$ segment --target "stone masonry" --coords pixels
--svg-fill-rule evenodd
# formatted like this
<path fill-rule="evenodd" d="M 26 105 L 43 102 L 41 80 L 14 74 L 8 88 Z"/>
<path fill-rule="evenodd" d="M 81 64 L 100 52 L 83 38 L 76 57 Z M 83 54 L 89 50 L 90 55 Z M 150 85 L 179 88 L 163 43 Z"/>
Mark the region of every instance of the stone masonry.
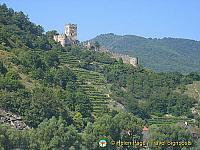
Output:
<path fill-rule="evenodd" d="M 102 52 L 108 53 L 108 54 L 112 56 L 110 57 L 117 59 L 118 61 L 121 57 L 123 61 L 123 63 L 130 64 L 134 66 L 137 66 L 138 64 L 138 58 L 136 57 L 132 57 L 128 55 L 116 53 L 112 52 L 106 48 L 105 48 L 101 46 L 98 48 L 96 48 L 94 42 L 88 41 L 86 41 L 82 43 L 83 48 L 90 50 L 92 50 Z"/>
<path fill-rule="evenodd" d="M 67 45 L 73 45 L 77 43 L 77 25 L 75 24 L 66 24 L 64 30 L 64 34 L 59 34 L 54 36 L 54 40 L 57 42 L 61 42 L 59 43 L 64 47 Z"/>

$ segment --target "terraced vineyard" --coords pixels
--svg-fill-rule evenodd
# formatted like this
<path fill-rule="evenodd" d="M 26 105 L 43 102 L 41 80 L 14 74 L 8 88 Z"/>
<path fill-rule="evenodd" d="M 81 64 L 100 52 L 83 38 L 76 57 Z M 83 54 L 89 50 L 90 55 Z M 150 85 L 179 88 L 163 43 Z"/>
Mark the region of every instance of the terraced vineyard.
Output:
<path fill-rule="evenodd" d="M 104 86 L 104 88 L 108 88 L 106 86 L 106 81 L 104 77 L 100 74 L 96 72 L 86 70 L 78 68 L 74 68 L 74 72 L 75 72 L 78 78 L 78 84 L 84 91 L 89 97 L 92 103 L 94 111 L 94 114 L 100 114 L 102 110 L 103 111 L 106 111 L 108 103 L 109 103 L 110 99 L 107 95 L 108 94 L 103 92 L 101 87 Z"/>
<path fill-rule="evenodd" d="M 102 111 L 107 111 L 108 109 L 108 105 L 112 100 L 109 96 L 109 90 L 105 77 L 101 74 L 97 72 L 91 71 L 85 69 L 79 68 L 76 66 L 79 64 L 80 60 L 78 60 L 75 56 L 71 55 L 67 52 L 63 52 L 59 51 L 58 53 L 61 64 L 61 66 L 67 66 L 72 69 L 77 76 L 77 83 L 79 87 L 81 87 L 88 96 L 92 103 L 93 107 L 93 111 L 95 115 L 101 114 Z M 30 89 L 33 87 L 33 80 L 29 78 L 28 77 L 27 75 L 23 74 L 22 75 L 16 66 L 12 64 L 12 68 L 17 72 L 19 72 L 20 76 L 23 80 L 23 82 L 21 83 L 25 84 L 26 87 Z M 6 53 L 4 51 L 0 51 L 1 56 L 5 56 Z M 41 53 L 37 52 L 41 55 L 43 55 L 45 54 Z"/>
<path fill-rule="evenodd" d="M 182 122 L 182 123 L 186 122 L 191 125 L 194 125 L 194 121 L 190 119 L 184 118 L 170 117 L 155 117 L 151 119 L 148 119 L 147 121 L 149 125 L 155 124 L 159 125 L 166 124 L 176 124 Z"/>
<path fill-rule="evenodd" d="M 107 111 L 108 109 L 108 105 L 111 100 L 112 99 L 108 96 L 109 92 L 109 88 L 107 86 L 105 77 L 101 74 L 97 72 L 91 71 L 84 69 L 76 67 L 76 65 L 81 61 L 77 59 L 77 58 L 73 56 L 68 54 L 68 52 L 60 52 L 59 54 L 60 58 L 59 56 L 62 65 L 65 65 L 69 67 L 74 71 L 77 76 L 77 83 L 79 87 L 81 87 L 88 96 L 92 103 L 93 107 L 93 111 L 95 115 L 97 115 L 101 114 L 102 111 Z"/>
<path fill-rule="evenodd" d="M 72 55 L 71 56 L 68 52 L 64 52 L 60 51 L 57 53 L 59 54 L 59 58 L 62 64 L 67 64 L 71 66 L 72 67 L 76 65 L 80 62 L 77 58 Z"/>

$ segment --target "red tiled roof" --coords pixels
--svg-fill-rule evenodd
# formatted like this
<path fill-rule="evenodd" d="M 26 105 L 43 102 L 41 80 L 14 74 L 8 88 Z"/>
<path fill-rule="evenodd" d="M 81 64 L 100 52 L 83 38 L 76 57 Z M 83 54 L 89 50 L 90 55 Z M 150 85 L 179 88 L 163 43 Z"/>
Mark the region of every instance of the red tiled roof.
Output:
<path fill-rule="evenodd" d="M 145 126 L 144 125 L 143 131 L 148 131 L 149 129 Z"/>

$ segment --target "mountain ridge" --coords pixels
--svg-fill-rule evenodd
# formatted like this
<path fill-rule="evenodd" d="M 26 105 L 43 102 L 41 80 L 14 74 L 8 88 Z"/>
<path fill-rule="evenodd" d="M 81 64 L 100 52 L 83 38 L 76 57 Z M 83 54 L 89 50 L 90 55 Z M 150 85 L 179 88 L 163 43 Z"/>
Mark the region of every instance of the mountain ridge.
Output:
<path fill-rule="evenodd" d="M 90 40 L 93 41 L 97 41 L 103 46 L 107 48 L 112 51 L 129 55 L 139 57 L 139 62 L 145 67 L 150 68 L 156 71 L 161 72 L 165 71 L 169 72 L 176 71 L 184 73 L 195 72 L 200 72 L 200 70 L 198 67 L 200 64 L 200 41 L 178 38 L 164 38 L 160 39 L 156 38 L 147 38 L 139 36 L 133 35 L 116 35 L 112 33 L 106 34 L 101 34 Z"/>

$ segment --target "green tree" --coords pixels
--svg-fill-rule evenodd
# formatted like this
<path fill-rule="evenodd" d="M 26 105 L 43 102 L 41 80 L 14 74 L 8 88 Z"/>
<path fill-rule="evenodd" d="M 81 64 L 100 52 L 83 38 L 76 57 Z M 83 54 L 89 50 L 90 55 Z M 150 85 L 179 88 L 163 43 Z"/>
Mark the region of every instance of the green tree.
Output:
<path fill-rule="evenodd" d="M 83 116 L 84 117 L 90 117 L 93 109 L 92 110 L 92 105 L 90 100 L 89 99 L 86 95 L 79 91 L 76 93 L 75 100 L 75 111 L 76 111 L 80 112 Z"/>
<path fill-rule="evenodd" d="M 68 112 L 68 108 L 59 99 L 54 91 L 48 88 L 43 87 L 39 87 L 35 89 L 34 88 L 31 99 L 31 103 L 29 107 L 30 108 L 26 110 L 26 114 L 25 118 L 30 126 L 35 127 L 46 118 L 48 119 L 52 117 L 53 116 L 57 116 L 55 117 L 62 116 L 64 119 L 68 120 L 69 117 Z M 41 117 L 38 117 L 39 116 Z"/>
<path fill-rule="evenodd" d="M 31 133 L 30 142 L 30 149 L 42 149 L 46 150 L 50 149 L 55 150 L 59 150 L 68 149 L 72 146 L 76 147 L 78 150 L 78 142 L 79 144 L 78 138 L 79 140 L 77 132 L 73 126 L 68 126 L 65 121 L 62 117 L 60 117 L 57 119 L 54 117 L 52 117 L 52 118 L 48 120 L 46 119 L 39 125 L 37 129 L 32 131 Z"/>
<path fill-rule="evenodd" d="M 46 60 L 49 67 L 56 67 L 57 68 L 60 63 L 60 61 L 58 55 L 55 51 L 52 51 L 48 52 L 48 53 L 46 57 Z"/>
<path fill-rule="evenodd" d="M 174 146 L 170 146 L 170 147 L 166 144 L 159 146 L 158 146 L 153 142 L 158 141 L 173 141 L 180 142 L 184 141 L 186 142 L 190 141 L 191 142 L 193 141 L 192 136 L 192 134 L 187 130 L 186 129 L 176 125 L 163 125 L 159 126 L 155 125 L 152 125 L 149 130 L 149 135 L 148 140 L 149 146 L 151 149 L 160 150 L 169 148 L 175 150 L 180 150 L 184 147 L 178 145 Z M 190 148 L 190 146 L 186 146 L 186 148 Z"/>
<path fill-rule="evenodd" d="M 1 74 L 5 75 L 7 72 L 7 70 L 5 66 L 1 60 L 0 62 L 0 74 Z"/>
<path fill-rule="evenodd" d="M 83 130 L 84 125 L 83 122 L 83 118 L 80 112 L 76 112 L 74 116 L 73 117 L 73 123 L 76 128 L 77 128 L 80 132 L 82 128 Z"/>

